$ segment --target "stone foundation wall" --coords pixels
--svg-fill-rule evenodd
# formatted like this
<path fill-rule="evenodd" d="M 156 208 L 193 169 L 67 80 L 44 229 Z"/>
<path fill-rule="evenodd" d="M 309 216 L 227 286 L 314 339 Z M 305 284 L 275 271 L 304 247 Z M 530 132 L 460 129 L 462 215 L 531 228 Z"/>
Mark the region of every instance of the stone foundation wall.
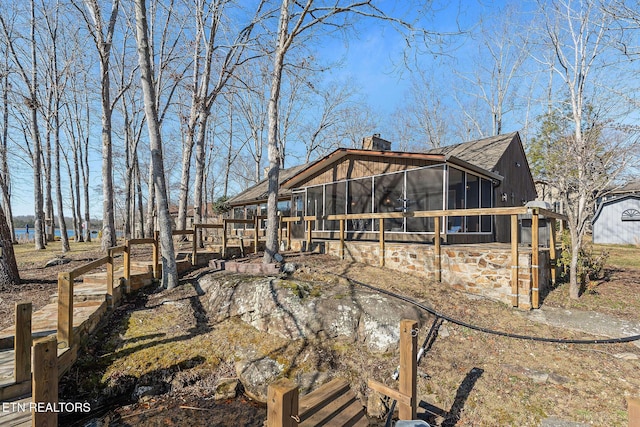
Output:
<path fill-rule="evenodd" d="M 447 284 L 458 290 L 487 297 L 511 305 L 512 301 L 511 274 L 511 249 L 497 249 L 479 244 L 471 246 L 450 246 L 446 245 L 441 247 L 442 282 Z M 402 243 L 385 243 L 385 267 L 422 276 L 434 280 L 436 271 L 434 249 L 433 245 Z M 531 309 L 531 292 L 532 282 L 531 253 L 519 253 L 518 265 L 518 308 Z M 378 242 L 360 242 L 346 241 L 344 254 L 345 259 L 375 265 L 380 264 L 380 250 Z M 539 251 L 539 292 L 540 300 L 547 290 L 550 279 L 549 251 Z M 313 243 L 330 255 L 340 256 L 340 245 L 338 240 Z M 292 250 L 299 250 L 304 242 L 294 240 Z"/>

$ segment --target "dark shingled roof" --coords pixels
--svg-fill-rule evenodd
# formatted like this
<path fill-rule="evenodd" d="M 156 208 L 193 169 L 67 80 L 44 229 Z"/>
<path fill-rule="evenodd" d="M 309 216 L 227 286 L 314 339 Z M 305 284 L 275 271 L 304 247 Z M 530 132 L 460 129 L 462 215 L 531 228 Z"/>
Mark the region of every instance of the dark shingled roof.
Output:
<path fill-rule="evenodd" d="M 268 179 L 265 178 L 258 183 L 228 200 L 229 205 L 234 206 L 254 203 L 258 201 L 263 201 L 267 199 L 268 187 Z M 284 181 L 295 175 L 300 171 L 309 165 L 308 164 L 305 164 L 285 169 L 281 169 L 279 172 L 279 181 L 280 185 Z M 280 186 L 279 193 L 279 198 L 290 195 L 291 191 Z"/>
<path fill-rule="evenodd" d="M 493 171 L 497 163 L 507 149 L 512 140 L 517 136 L 517 132 L 504 134 L 463 143 L 435 148 L 427 151 L 428 154 L 440 154 L 449 157 L 451 156 L 472 164 L 488 171 Z"/>

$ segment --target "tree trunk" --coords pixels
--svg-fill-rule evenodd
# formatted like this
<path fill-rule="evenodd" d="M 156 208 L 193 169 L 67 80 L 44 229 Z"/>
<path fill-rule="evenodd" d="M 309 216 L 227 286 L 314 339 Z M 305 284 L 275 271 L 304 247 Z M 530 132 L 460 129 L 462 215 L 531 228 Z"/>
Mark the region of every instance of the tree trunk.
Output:
<path fill-rule="evenodd" d="M 144 219 L 143 202 L 142 189 L 140 169 L 139 164 L 137 152 L 134 152 L 134 161 L 136 181 L 136 192 L 138 199 L 137 207 L 138 213 L 136 216 L 137 223 L 135 236 L 138 238 L 142 238 L 144 235 Z"/>
<path fill-rule="evenodd" d="M 206 158 L 205 144 L 206 128 L 209 115 L 208 111 L 200 111 L 198 121 L 198 131 L 196 141 L 196 170 L 194 188 L 194 223 L 201 223 L 202 219 L 203 190 L 204 186 L 204 171 Z M 197 240 L 199 247 L 203 247 L 202 234 L 202 229 L 198 229 L 198 235 L 193 237 Z"/>
<path fill-rule="evenodd" d="M 145 0 L 135 0 L 135 6 L 137 43 L 141 77 L 141 83 L 144 96 L 145 112 L 149 134 L 152 167 L 157 200 L 160 242 L 162 250 L 162 285 L 169 290 L 178 285 L 178 278 L 172 234 L 172 222 L 169 211 L 162 154 L 162 142 L 156 106 L 156 97 L 150 60 L 148 27 L 147 25 Z"/>
<path fill-rule="evenodd" d="M 183 231 L 187 226 L 186 222 L 189 190 L 190 172 L 192 152 L 193 152 L 194 140 L 193 128 L 189 125 L 183 146 L 182 168 L 179 197 L 178 214 L 176 228 Z"/>
<path fill-rule="evenodd" d="M 92 242 L 91 231 L 90 214 L 89 207 L 90 203 L 89 192 L 89 177 L 90 173 L 88 155 L 89 143 L 88 136 L 85 140 L 84 152 L 80 154 L 83 159 L 81 170 L 82 170 L 84 199 L 84 226 L 86 234 L 85 235 L 85 242 Z"/>
<path fill-rule="evenodd" d="M 280 95 L 284 58 L 286 51 L 287 30 L 290 18 L 289 5 L 289 0 L 283 0 L 279 22 L 277 46 L 274 55 L 274 63 L 268 108 L 268 159 L 269 163 L 268 182 L 267 217 L 266 242 L 263 262 L 271 263 L 278 252 L 278 227 L 277 204 L 279 184 L 280 155 L 278 145 L 278 102 Z"/>
<path fill-rule="evenodd" d="M 19 271 L 18 270 L 9 229 L 3 208 L 0 205 L 0 246 L 2 250 L 2 255 L 0 258 L 0 289 L 4 290 L 17 285 L 20 283 Z"/>

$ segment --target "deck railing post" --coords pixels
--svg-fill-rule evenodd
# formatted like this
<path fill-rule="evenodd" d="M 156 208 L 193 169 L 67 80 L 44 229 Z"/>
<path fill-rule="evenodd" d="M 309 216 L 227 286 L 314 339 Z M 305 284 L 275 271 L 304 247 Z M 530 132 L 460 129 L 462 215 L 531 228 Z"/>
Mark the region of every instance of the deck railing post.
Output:
<path fill-rule="evenodd" d="M 154 279 L 159 279 L 159 264 L 160 254 L 159 235 L 159 231 L 156 230 L 154 233 L 153 252 L 152 258 L 153 268 L 153 275 Z"/>
<path fill-rule="evenodd" d="M 111 248 L 107 252 L 108 261 L 107 262 L 106 280 L 107 290 L 107 298 L 109 306 L 113 307 L 115 302 L 114 299 L 114 290 L 113 286 L 114 274 L 114 265 L 113 254 Z"/>
<path fill-rule="evenodd" d="M 222 253 L 221 255 L 223 259 L 226 257 L 227 237 L 227 220 L 223 218 L 222 238 Z"/>
<path fill-rule="evenodd" d="M 258 254 L 258 249 L 259 235 L 258 236 L 259 229 L 259 225 L 260 221 L 258 216 L 257 214 L 254 218 L 254 254 Z"/>
<path fill-rule="evenodd" d="M 198 224 L 194 223 L 193 227 L 192 248 L 192 256 L 191 258 L 192 262 L 192 266 L 195 266 L 197 263 L 197 240 L 196 235 L 197 237 Z"/>
<path fill-rule="evenodd" d="M 442 272 L 441 249 L 441 239 L 440 235 L 441 219 L 438 215 L 434 219 L 434 227 L 435 234 L 434 238 L 435 264 L 435 277 L 436 281 L 441 282 L 442 278 Z"/>
<path fill-rule="evenodd" d="M 409 405 L 400 403 L 398 406 L 399 410 L 399 420 L 412 420 L 416 419 L 417 407 L 417 333 L 418 330 L 416 321 L 412 320 L 403 319 L 400 324 L 400 366 L 399 389 L 400 393 L 411 397 L 411 404 Z"/>
<path fill-rule="evenodd" d="M 537 210 L 534 210 L 532 216 L 532 249 L 531 272 L 531 276 L 532 284 L 531 288 L 532 292 L 531 297 L 531 302 L 532 308 L 536 309 L 539 308 L 539 215 Z"/>
<path fill-rule="evenodd" d="M 34 358 L 32 389 L 32 399 L 33 403 L 49 403 L 54 404 L 58 402 L 58 363 L 56 339 L 52 336 L 37 341 L 34 346 Z M 32 418 L 32 426 L 57 426 L 57 412 L 53 410 L 49 411 L 33 411 Z"/>
<path fill-rule="evenodd" d="M 32 302 L 17 302 L 15 305 L 15 325 L 14 348 L 14 379 L 16 383 L 27 381 L 31 380 L 31 357 L 32 335 Z"/>
<path fill-rule="evenodd" d="M 312 236 L 312 221 L 314 220 L 308 220 L 307 223 L 307 235 L 306 248 L 307 252 L 311 252 Z"/>
<path fill-rule="evenodd" d="M 73 341 L 73 281 L 74 277 L 68 272 L 60 272 L 58 275 L 58 309 L 57 336 L 58 344 L 62 348 L 72 347 Z"/>
<path fill-rule="evenodd" d="M 344 259 L 345 251 L 345 219 L 340 219 L 339 221 L 339 225 L 340 229 L 339 236 L 340 240 L 339 253 L 341 259 Z"/>
<path fill-rule="evenodd" d="M 519 278 L 518 267 L 519 263 L 518 256 L 519 258 L 518 249 L 518 216 L 515 214 L 511 216 L 511 286 L 511 299 L 513 307 L 517 307 L 519 303 L 519 284 L 518 282 Z"/>
<path fill-rule="evenodd" d="M 126 285 L 126 292 L 129 293 L 130 291 L 130 273 L 131 269 L 130 260 L 130 252 L 131 246 L 130 248 L 129 240 L 126 240 L 124 245 L 123 260 L 124 277 Z"/>
<path fill-rule="evenodd" d="M 299 392 L 297 386 L 287 379 L 281 379 L 268 386 L 267 395 L 267 418 L 266 427 L 297 427 L 297 423 L 293 417 L 297 417 L 299 410 Z"/>
<path fill-rule="evenodd" d="M 291 234 L 292 222 L 288 222 L 287 225 L 287 250 L 291 250 L 291 242 L 292 238 Z"/>
<path fill-rule="evenodd" d="M 385 235 L 384 222 L 384 218 L 380 218 L 379 221 L 380 234 L 379 237 L 379 251 L 380 249 L 379 258 L 379 262 L 381 267 L 385 266 Z"/>
<path fill-rule="evenodd" d="M 550 258 L 550 269 L 551 281 L 554 286 L 556 282 L 557 268 L 557 252 L 556 247 L 557 241 L 556 230 L 557 222 L 555 218 L 552 218 L 550 222 L 550 234 L 549 232 L 550 240 L 549 244 Z"/>
<path fill-rule="evenodd" d="M 640 398 L 634 397 L 627 397 L 628 409 L 628 415 L 629 427 L 640 427 Z"/>

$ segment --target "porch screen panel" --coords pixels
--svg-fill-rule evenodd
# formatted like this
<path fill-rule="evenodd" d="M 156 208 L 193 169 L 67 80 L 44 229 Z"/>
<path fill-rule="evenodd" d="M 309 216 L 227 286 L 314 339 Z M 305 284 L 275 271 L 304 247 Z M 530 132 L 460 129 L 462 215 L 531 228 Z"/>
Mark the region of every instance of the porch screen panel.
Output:
<path fill-rule="evenodd" d="M 292 203 L 292 215 L 297 217 L 304 216 L 305 196 L 305 192 L 303 191 L 293 192 Z M 290 227 L 291 235 L 294 238 L 299 239 L 304 237 L 304 224 L 301 220 L 291 223 L 287 223 L 287 227 Z"/>
<path fill-rule="evenodd" d="M 374 178 L 375 196 L 375 213 L 398 212 L 402 212 L 404 207 L 404 172 L 377 176 Z M 385 225 L 385 231 L 400 232 L 404 231 L 404 222 L 402 217 L 395 219 L 387 219 L 384 221 Z M 375 220 L 375 230 L 379 230 L 379 223 Z"/>
<path fill-rule="evenodd" d="M 243 207 L 235 207 L 233 210 L 233 219 L 245 219 L 245 208 Z M 240 229 L 244 228 L 244 224 L 233 223 L 232 228 L 235 229 Z"/>
<path fill-rule="evenodd" d="M 407 171 L 406 184 L 407 188 L 406 193 L 407 203 L 407 211 L 418 211 L 443 210 L 443 182 L 444 172 L 442 167 L 434 167 Z M 435 218 L 407 218 L 406 222 L 407 232 L 435 232 Z"/>
<path fill-rule="evenodd" d="M 248 205 L 250 206 L 246 206 L 246 219 L 254 219 L 257 213 L 257 206 L 255 205 Z M 252 225 L 247 225 L 247 228 L 249 228 L 253 229 L 255 227 Z"/>
<path fill-rule="evenodd" d="M 447 209 L 464 209 L 465 205 L 465 173 L 462 171 L 449 166 L 449 173 L 448 177 L 449 181 L 448 186 L 448 198 Z M 463 217 L 456 216 L 458 217 L 447 217 L 447 233 L 464 232 L 464 224 Z"/>
<path fill-rule="evenodd" d="M 325 202 L 324 204 L 325 208 L 324 215 L 338 215 L 345 214 L 346 207 L 346 182 L 336 182 L 325 185 Z M 324 230 L 331 231 L 339 230 L 339 221 L 334 220 L 330 221 L 324 221 Z"/>
<path fill-rule="evenodd" d="M 466 208 L 471 209 L 480 208 L 480 179 L 478 176 L 467 173 L 466 176 Z M 480 232 L 480 216 L 466 216 L 466 232 Z"/>
<path fill-rule="evenodd" d="M 493 207 L 493 187 L 491 181 L 486 179 L 481 179 L 481 196 L 480 194 L 482 208 L 489 208 Z M 481 232 L 492 232 L 492 216 L 487 215 L 483 215 L 481 218 Z"/>
<path fill-rule="evenodd" d="M 348 201 L 347 208 L 349 214 L 356 214 L 371 213 L 372 209 L 372 180 L 371 176 L 366 178 L 353 180 L 348 181 Z M 372 219 L 354 219 L 347 221 L 347 231 L 372 231 Z"/>
<path fill-rule="evenodd" d="M 306 210 L 305 216 L 314 216 L 319 217 L 323 215 L 323 186 L 307 187 Z M 318 221 L 312 221 L 312 229 L 315 230 L 321 229 L 317 226 Z"/>

